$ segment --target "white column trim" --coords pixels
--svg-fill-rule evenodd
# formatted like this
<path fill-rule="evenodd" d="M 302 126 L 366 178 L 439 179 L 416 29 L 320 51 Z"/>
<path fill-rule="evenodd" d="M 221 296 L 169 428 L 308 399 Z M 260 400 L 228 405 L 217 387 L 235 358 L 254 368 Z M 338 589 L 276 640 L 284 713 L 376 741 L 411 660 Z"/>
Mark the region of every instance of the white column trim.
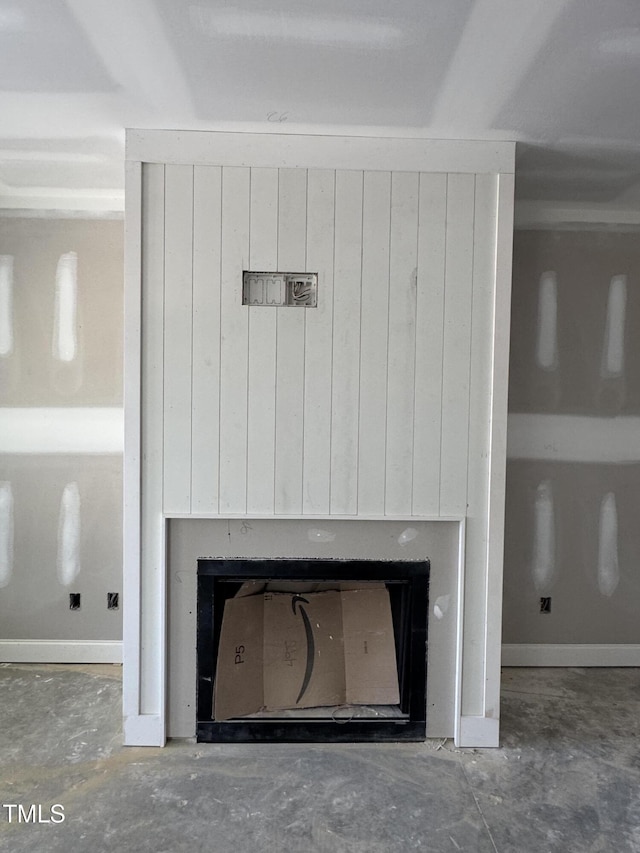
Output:
<path fill-rule="evenodd" d="M 141 253 L 142 203 L 142 169 L 140 163 L 127 163 L 125 173 L 126 189 L 125 240 L 125 309 L 124 406 L 125 410 L 124 437 L 125 450 L 123 483 L 124 499 L 123 532 L 123 556 L 124 560 L 123 587 L 123 708 L 125 721 L 130 721 L 140 714 L 140 680 L 141 626 L 140 597 L 141 581 L 140 551 L 141 539 L 140 526 L 141 364 Z M 125 725 L 125 744 L 129 744 L 127 733 L 132 724 Z"/>
<path fill-rule="evenodd" d="M 479 716 L 466 715 L 460 718 L 460 724 L 459 735 L 455 742 L 456 747 L 462 747 L 495 748 L 499 746 L 499 719 Z"/>

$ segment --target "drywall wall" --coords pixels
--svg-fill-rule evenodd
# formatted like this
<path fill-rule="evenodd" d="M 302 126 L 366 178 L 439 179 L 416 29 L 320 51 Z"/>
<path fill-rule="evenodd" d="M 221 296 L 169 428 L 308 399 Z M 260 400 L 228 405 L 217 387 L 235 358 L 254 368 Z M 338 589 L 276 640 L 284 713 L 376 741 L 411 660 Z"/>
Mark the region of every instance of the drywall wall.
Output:
<path fill-rule="evenodd" d="M 122 626 L 122 447 L 123 223 L 116 220 L 40 217 L 15 217 L 4 214 L 0 224 L 0 659 L 28 660 L 30 654 L 41 660 L 74 659 L 73 643 L 77 644 L 78 660 L 105 655 L 90 644 L 110 642 L 108 654 L 119 658 Z M 107 609 L 107 593 L 119 593 L 118 609 Z M 80 609 L 70 610 L 70 594 L 80 594 Z"/>
<path fill-rule="evenodd" d="M 638 644 L 640 529 L 636 518 L 640 497 L 640 249 L 637 233 L 608 230 L 561 231 L 545 230 L 516 231 L 514 247 L 505 551 L 503 638 L 504 644 Z M 541 598 L 550 598 L 550 612 L 541 613 Z M 595 648 L 591 663 L 603 662 Z"/>

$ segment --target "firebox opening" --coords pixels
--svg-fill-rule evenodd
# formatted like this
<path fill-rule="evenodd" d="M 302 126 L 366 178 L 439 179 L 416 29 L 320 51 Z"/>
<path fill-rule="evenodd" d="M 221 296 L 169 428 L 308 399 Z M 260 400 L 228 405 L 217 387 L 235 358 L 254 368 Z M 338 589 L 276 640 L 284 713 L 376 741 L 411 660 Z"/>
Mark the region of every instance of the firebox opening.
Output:
<path fill-rule="evenodd" d="M 223 559 L 198 560 L 197 654 L 197 740 L 205 742 L 287 741 L 305 742 L 420 741 L 426 737 L 426 676 L 429 561 L 394 561 L 322 559 Z M 216 672 L 225 604 L 241 591 L 251 593 L 253 584 L 260 594 L 266 583 L 277 592 L 308 594 L 331 590 L 369 590 L 387 591 L 390 608 L 398 681 L 398 704 L 349 704 L 257 712 L 228 719 L 215 719 L 216 690 L 222 671 Z"/>

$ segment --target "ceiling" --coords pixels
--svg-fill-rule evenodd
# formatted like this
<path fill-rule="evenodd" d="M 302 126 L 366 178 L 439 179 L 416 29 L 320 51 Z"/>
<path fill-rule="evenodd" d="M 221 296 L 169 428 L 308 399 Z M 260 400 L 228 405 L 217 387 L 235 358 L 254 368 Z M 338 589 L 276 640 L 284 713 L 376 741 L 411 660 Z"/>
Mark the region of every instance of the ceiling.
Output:
<path fill-rule="evenodd" d="M 640 208 L 640 0 L 295 0 L 177 0 L 0 0 L 0 207 L 55 206 L 71 199 L 117 207 L 123 196 L 124 127 L 243 130 L 280 129 L 285 131 L 404 134 L 438 138 L 517 139 L 517 195 L 519 199 Z"/>

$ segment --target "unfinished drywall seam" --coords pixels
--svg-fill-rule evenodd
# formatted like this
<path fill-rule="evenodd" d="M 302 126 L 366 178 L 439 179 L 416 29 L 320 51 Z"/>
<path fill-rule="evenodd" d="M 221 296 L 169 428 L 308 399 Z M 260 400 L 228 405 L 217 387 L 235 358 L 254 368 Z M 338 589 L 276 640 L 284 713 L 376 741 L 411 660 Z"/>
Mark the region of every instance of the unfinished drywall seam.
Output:
<path fill-rule="evenodd" d="M 14 347 L 13 308 L 14 266 L 14 257 L 10 255 L 0 255 L 0 357 L 9 357 L 13 352 Z"/>
<path fill-rule="evenodd" d="M 6 587 L 10 583 L 13 572 L 14 532 L 14 499 L 11 481 L 1 481 L 0 486 L 0 588 Z"/>
<path fill-rule="evenodd" d="M 56 271 L 54 309 L 53 355 L 57 360 L 68 363 L 74 360 L 77 354 L 77 254 L 73 251 L 60 256 Z"/>

